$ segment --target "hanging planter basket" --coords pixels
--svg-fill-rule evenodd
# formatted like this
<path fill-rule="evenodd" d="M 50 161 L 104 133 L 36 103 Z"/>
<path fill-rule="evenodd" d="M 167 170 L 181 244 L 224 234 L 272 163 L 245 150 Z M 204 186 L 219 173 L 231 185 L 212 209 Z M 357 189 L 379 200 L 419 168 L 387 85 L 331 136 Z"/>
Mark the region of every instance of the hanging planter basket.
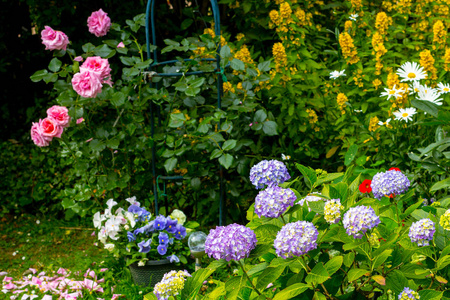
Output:
<path fill-rule="evenodd" d="M 147 261 L 146 265 L 142 266 L 138 266 L 137 262 L 129 265 L 129 267 L 132 277 L 134 283 L 141 286 L 149 286 L 154 287 L 156 283 L 161 281 L 165 273 L 173 270 L 177 270 L 177 266 L 169 261 L 167 258 L 163 260 L 155 261 Z"/>

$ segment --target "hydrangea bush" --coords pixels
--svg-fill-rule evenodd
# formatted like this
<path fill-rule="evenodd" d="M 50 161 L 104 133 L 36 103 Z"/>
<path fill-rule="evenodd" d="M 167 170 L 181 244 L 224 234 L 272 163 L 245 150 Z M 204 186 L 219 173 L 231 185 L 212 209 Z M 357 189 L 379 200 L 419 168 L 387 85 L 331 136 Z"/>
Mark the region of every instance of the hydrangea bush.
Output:
<path fill-rule="evenodd" d="M 248 222 L 246 226 L 234 224 L 210 230 L 206 244 L 206 254 L 217 260 L 207 267 L 192 274 L 192 278 L 187 279 L 181 298 L 199 294 L 200 299 L 214 298 L 223 299 L 329 299 L 426 299 L 430 297 L 444 299 L 450 261 L 450 248 L 446 231 L 446 211 L 434 202 L 431 207 L 424 204 L 424 200 L 415 196 L 414 183 L 397 168 L 389 171 L 372 170 L 374 179 L 364 179 L 351 165 L 345 173 L 328 173 L 295 163 L 299 172 L 289 182 L 268 181 L 264 190 L 255 195 L 255 203 L 247 212 Z M 235 261 L 239 267 L 223 281 L 214 279 L 215 287 L 203 288 L 203 282 L 215 271 L 222 268 L 229 268 Z M 304 180 L 311 189 L 300 202 L 286 204 L 286 189 L 301 199 L 301 193 L 295 188 L 301 185 Z M 385 182 L 388 187 L 380 193 L 376 186 L 381 174 L 393 177 L 396 184 Z M 285 171 L 290 177 L 294 170 Z M 314 197 L 314 201 L 307 201 L 308 197 Z M 372 191 L 366 189 L 372 184 Z M 441 218 L 441 226 L 436 222 Z M 450 199 L 444 202 L 450 205 Z"/>

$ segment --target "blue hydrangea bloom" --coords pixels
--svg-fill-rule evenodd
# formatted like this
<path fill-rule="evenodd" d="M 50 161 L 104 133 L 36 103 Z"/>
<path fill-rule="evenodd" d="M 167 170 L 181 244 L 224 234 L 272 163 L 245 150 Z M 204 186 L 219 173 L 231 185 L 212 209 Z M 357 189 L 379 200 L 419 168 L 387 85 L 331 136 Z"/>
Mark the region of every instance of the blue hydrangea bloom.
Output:
<path fill-rule="evenodd" d="M 276 186 L 265 189 L 259 192 L 255 200 L 255 212 L 259 217 L 263 216 L 271 218 L 277 218 L 285 212 L 289 206 L 293 206 L 296 199 L 295 193 L 291 189 L 286 189 Z"/>
<path fill-rule="evenodd" d="M 392 171 L 381 172 L 377 173 L 373 178 L 371 184 L 372 192 L 375 198 L 380 199 L 385 196 L 388 197 L 393 194 L 393 196 L 405 193 L 410 187 L 410 181 L 401 171 L 391 170 Z"/>
<path fill-rule="evenodd" d="M 276 160 L 272 160 L 268 161 L 264 160 L 257 164 L 252 167 L 250 171 L 250 180 L 254 186 L 258 189 L 262 189 L 266 186 L 273 186 L 278 185 L 290 179 L 291 178 L 286 167 L 284 163 Z"/>
<path fill-rule="evenodd" d="M 317 248 L 317 238 L 319 233 L 316 227 L 311 222 L 305 221 L 296 221 L 298 222 L 289 223 L 283 226 L 277 234 L 276 238 L 274 242 L 274 246 L 276 250 L 277 255 L 283 258 L 290 258 L 296 256 L 300 256 L 307 253 L 309 251 Z"/>
<path fill-rule="evenodd" d="M 435 223 L 429 219 L 425 218 L 413 223 L 410 228 L 409 235 L 411 242 L 415 243 L 419 246 L 428 246 L 430 241 L 433 239 L 433 236 L 435 232 Z"/>
<path fill-rule="evenodd" d="M 359 239 L 369 230 L 375 227 L 380 223 L 380 219 L 375 213 L 372 207 L 366 206 L 357 206 L 349 209 L 345 214 L 343 220 L 343 225 L 346 230 L 347 234 Z"/>
<path fill-rule="evenodd" d="M 403 291 L 398 295 L 398 299 L 401 300 L 416 300 L 420 299 L 420 298 L 419 294 L 415 291 L 409 288 L 410 287 L 405 287 Z"/>

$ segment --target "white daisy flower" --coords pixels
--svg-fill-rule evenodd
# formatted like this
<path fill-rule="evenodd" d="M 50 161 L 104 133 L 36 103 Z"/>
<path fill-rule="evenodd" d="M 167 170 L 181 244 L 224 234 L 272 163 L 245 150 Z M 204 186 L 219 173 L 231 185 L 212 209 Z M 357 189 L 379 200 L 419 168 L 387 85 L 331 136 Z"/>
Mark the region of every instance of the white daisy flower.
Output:
<path fill-rule="evenodd" d="M 418 91 L 417 98 L 419 100 L 428 101 L 433 103 L 437 105 L 442 105 L 442 98 L 439 98 L 441 95 L 437 89 L 429 88 L 425 85 L 424 86 L 420 86 Z"/>
<path fill-rule="evenodd" d="M 424 67 L 419 66 L 416 62 L 405 62 L 400 68 L 397 72 L 397 76 L 398 75 L 402 78 L 401 82 L 408 81 L 414 81 L 424 79 L 426 79 L 427 75 L 423 68 Z"/>
<path fill-rule="evenodd" d="M 388 125 L 391 120 L 391 118 L 388 118 L 385 122 L 379 121 L 378 124 L 379 125 L 381 126 Z"/>
<path fill-rule="evenodd" d="M 364 111 L 360 110 L 356 110 L 355 108 L 354 112 L 358 113 L 362 113 Z"/>
<path fill-rule="evenodd" d="M 386 91 L 381 93 L 381 97 L 387 96 L 388 97 L 387 100 L 388 100 L 392 97 L 393 97 L 397 98 L 402 96 L 402 92 L 403 93 L 406 91 L 402 88 L 398 89 L 396 89 L 396 85 L 394 85 L 392 89 L 384 88 L 385 90 Z"/>
<path fill-rule="evenodd" d="M 399 120 L 403 120 L 407 122 L 410 121 L 412 121 L 412 117 L 415 113 L 416 115 L 416 109 L 411 107 L 409 108 L 404 108 L 406 109 L 400 108 L 399 111 L 393 112 L 396 118 L 394 119 Z"/>
<path fill-rule="evenodd" d="M 288 160 L 292 157 L 291 156 L 283 154 L 281 155 L 283 160 Z"/>
<path fill-rule="evenodd" d="M 419 81 L 412 81 L 412 85 L 408 86 L 410 87 L 409 90 L 409 94 L 418 93 L 420 88 L 423 87 L 420 83 Z"/>
<path fill-rule="evenodd" d="M 355 21 L 356 21 L 359 15 L 357 14 L 351 14 L 349 18 L 350 20 Z"/>
<path fill-rule="evenodd" d="M 336 70 L 331 72 L 330 75 L 330 79 L 335 79 L 342 76 L 346 76 L 345 71 L 345 69 L 341 70 L 343 71 L 338 71 Z"/>
<path fill-rule="evenodd" d="M 443 84 L 442 82 L 438 84 L 438 92 L 442 94 L 449 93 L 450 91 L 450 84 Z"/>

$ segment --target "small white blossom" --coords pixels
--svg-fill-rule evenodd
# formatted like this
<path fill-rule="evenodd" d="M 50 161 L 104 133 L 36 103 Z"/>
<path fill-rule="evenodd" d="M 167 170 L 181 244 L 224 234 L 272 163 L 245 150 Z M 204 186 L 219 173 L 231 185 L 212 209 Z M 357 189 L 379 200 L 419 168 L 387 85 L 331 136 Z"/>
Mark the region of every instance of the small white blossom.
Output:
<path fill-rule="evenodd" d="M 343 71 L 338 71 L 336 70 L 331 72 L 330 75 L 330 79 L 335 79 L 342 76 L 346 76 L 345 71 L 345 69 L 341 70 Z"/>
<path fill-rule="evenodd" d="M 356 21 L 359 16 L 358 14 L 351 14 L 352 15 L 348 18 L 351 19 L 349 20 Z"/>

